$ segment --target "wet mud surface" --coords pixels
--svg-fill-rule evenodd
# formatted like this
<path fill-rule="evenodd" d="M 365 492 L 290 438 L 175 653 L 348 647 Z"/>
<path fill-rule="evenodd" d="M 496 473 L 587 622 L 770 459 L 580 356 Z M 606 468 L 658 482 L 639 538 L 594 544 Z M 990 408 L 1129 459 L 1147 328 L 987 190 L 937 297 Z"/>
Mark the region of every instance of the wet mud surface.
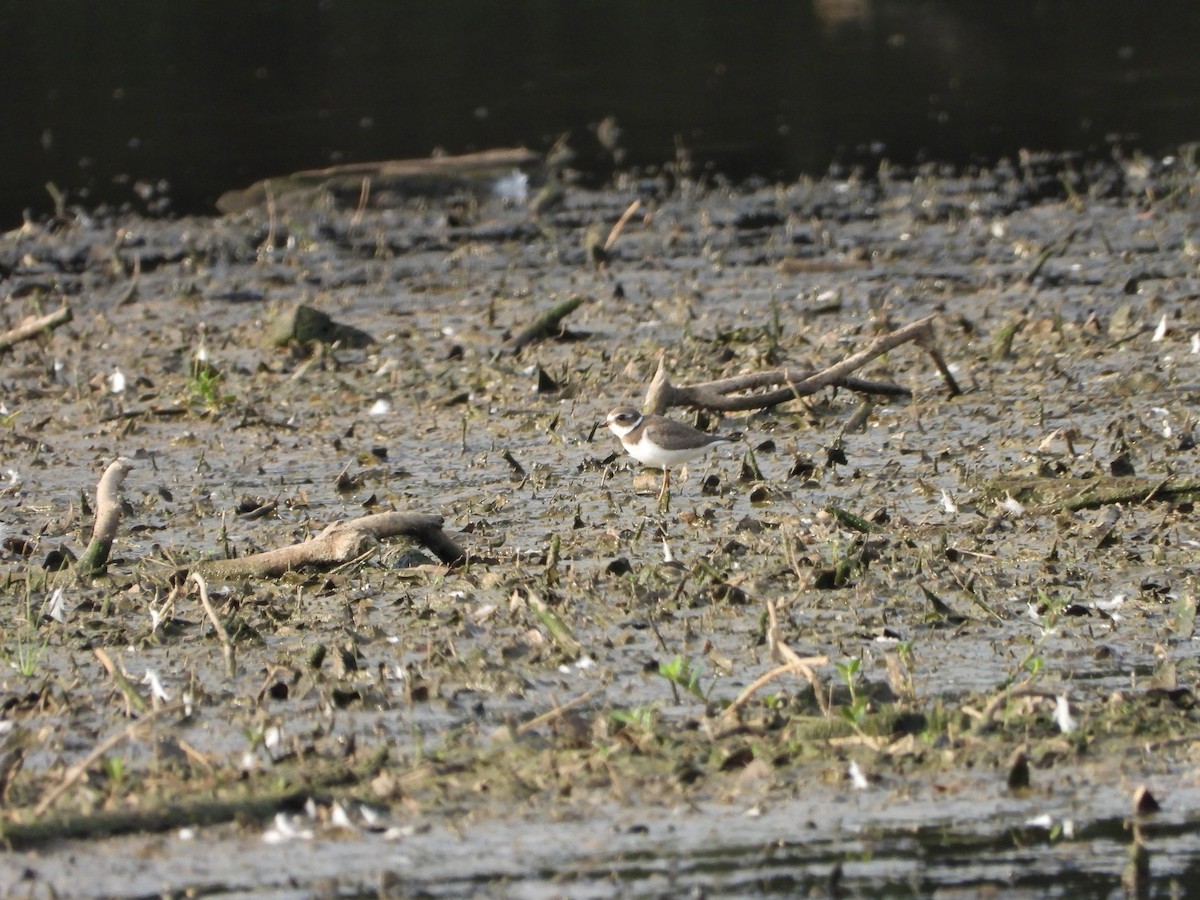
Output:
<path fill-rule="evenodd" d="M 0 365 L 4 826 L 0 884 L 6 896 L 549 896 L 786 895 L 824 889 L 901 896 L 994 887 L 1010 896 L 1108 896 L 1122 888 L 1161 897 L 1200 871 L 1195 702 L 1195 396 L 1200 389 L 1198 180 L 1188 164 L 1111 166 L 1079 174 L 1053 160 L 1039 168 L 731 188 L 630 178 L 601 193 L 569 189 L 558 207 L 540 213 L 490 196 L 410 199 L 388 208 L 318 208 L 170 221 L 77 213 L 10 233 L 0 241 L 5 327 L 67 303 L 72 322 L 6 350 Z M 911 390 L 910 398 L 827 390 L 768 410 L 682 419 L 742 436 L 673 478 L 669 509 L 658 505 L 659 472 L 639 468 L 601 424 L 610 407 L 640 403 L 661 353 L 676 385 L 777 368 L 821 369 L 927 314 L 963 393 L 953 398 L 926 351 L 907 343 L 854 374 Z M 233 677 L 195 589 L 176 574 L 203 559 L 243 556 L 309 539 L 330 522 L 387 510 L 438 514 L 471 559 L 454 569 L 401 541 L 331 570 L 208 585 L 236 653 Z M 46 560 L 87 545 L 99 475 L 118 456 L 134 460 L 106 578 L 45 582 Z M 367 346 L 271 344 L 272 323 L 302 302 L 374 337 Z M 504 342 L 553 306 L 579 296 L 564 334 L 503 354 Z M 780 642 L 812 665 L 779 674 L 726 712 L 746 689 L 781 663 Z M 594 250 L 635 198 L 643 203 L 603 255 Z M 1145 785 L 1162 808 L 1135 817 L 1134 792 Z"/>

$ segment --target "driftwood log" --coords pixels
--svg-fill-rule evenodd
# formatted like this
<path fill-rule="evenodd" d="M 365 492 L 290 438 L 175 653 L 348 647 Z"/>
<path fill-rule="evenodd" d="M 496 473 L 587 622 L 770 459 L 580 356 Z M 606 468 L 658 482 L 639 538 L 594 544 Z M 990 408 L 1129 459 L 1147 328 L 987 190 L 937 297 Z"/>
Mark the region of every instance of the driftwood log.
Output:
<path fill-rule="evenodd" d="M 370 190 L 396 192 L 411 196 L 443 196 L 461 190 L 490 185 L 496 178 L 511 173 L 513 169 L 528 169 L 539 165 L 542 159 L 537 153 L 522 148 L 498 149 L 463 155 L 349 164 L 314 170 L 307 170 L 259 181 L 244 189 L 227 191 L 217 200 L 217 207 L 223 214 L 240 213 L 279 200 L 310 203 L 323 194 L 362 201 Z"/>
<path fill-rule="evenodd" d="M 203 561 L 194 565 L 191 571 L 207 578 L 223 579 L 275 577 L 300 568 L 326 568 L 347 563 L 373 552 L 381 539 L 399 535 L 411 537 L 432 552 L 443 562 L 451 566 L 466 560 L 466 552 L 442 530 L 443 518 L 439 515 L 386 512 L 330 525 L 316 537 L 294 545 L 235 559 Z"/>
<path fill-rule="evenodd" d="M 916 342 L 929 353 L 946 382 L 951 397 L 962 393 L 934 343 L 933 324 L 937 316 L 931 315 L 876 338 L 866 348 L 823 370 L 816 372 L 786 369 L 748 374 L 690 386 L 672 385 L 666 370 L 665 355 L 660 358 L 659 367 L 649 386 L 643 405 L 644 413 L 660 415 L 675 405 L 730 412 L 767 408 L 810 395 L 828 386 L 839 386 L 862 392 L 907 396 L 910 392 L 903 387 L 876 383 L 850 378 L 850 374 L 876 358 L 905 343 Z"/>

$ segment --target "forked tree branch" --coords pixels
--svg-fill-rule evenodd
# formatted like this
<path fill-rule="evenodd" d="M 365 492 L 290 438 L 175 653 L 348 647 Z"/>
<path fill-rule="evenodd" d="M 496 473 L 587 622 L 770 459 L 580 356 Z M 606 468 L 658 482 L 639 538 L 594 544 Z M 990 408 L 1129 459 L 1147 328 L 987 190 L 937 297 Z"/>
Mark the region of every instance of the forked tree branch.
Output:
<path fill-rule="evenodd" d="M 643 411 L 652 414 L 662 414 L 675 405 L 729 412 L 767 408 L 809 395 L 829 386 L 840 386 L 857 391 L 907 396 L 910 392 L 905 388 L 896 385 L 876 383 L 850 378 L 850 374 L 885 353 L 905 343 L 916 342 L 929 353 L 946 382 L 951 396 L 962 393 L 945 363 L 935 343 L 932 325 L 937 316 L 931 315 L 879 337 L 862 350 L 819 372 L 785 369 L 747 374 L 690 386 L 676 386 L 670 383 L 663 354 L 648 390 L 643 405 Z M 784 385 L 768 392 L 761 389 Z"/>

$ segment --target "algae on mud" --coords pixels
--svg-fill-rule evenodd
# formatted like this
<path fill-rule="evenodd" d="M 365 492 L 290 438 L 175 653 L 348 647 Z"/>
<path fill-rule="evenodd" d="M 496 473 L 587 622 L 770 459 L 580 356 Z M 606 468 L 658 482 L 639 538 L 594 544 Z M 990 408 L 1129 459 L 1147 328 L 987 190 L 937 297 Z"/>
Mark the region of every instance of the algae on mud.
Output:
<path fill-rule="evenodd" d="M 1120 188 L 1119 166 L 1059 197 L 1031 196 L 1028 173 L 1006 170 L 728 188 L 630 177 L 599 193 L 572 189 L 542 218 L 497 199 L 412 201 L 395 208 L 153 221 L 122 215 L 76 215 L 5 236 L 0 254 L 11 317 L 67 299 L 75 319 L 4 357 L 2 518 L 5 577 L 4 829 L 14 848 L 0 867 L 4 890 L 98 896 L 114 889 L 73 880 L 115 829 L 159 831 L 106 844 L 141 861 L 127 881 L 163 891 L 371 892 L 386 883 L 444 896 L 487 890 L 490 877 L 526 893 L 604 889 L 607 871 L 633 896 L 662 888 L 662 869 L 619 832 L 649 821 L 657 859 L 704 872 L 716 891 L 771 893 L 818 885 L 840 859 L 843 887 L 921 886 L 1118 887 L 1128 842 L 1112 835 L 1141 783 L 1164 801 L 1143 837 L 1157 891 L 1196 874 L 1200 833 L 1194 811 L 1196 520 L 1191 498 L 1164 490 L 1192 476 L 1197 317 L 1196 173 L 1178 160 L 1149 191 Z M 914 348 L 895 349 L 863 374 L 913 391 L 873 406 L 860 430 L 848 429 L 858 405 L 840 390 L 736 419 L 754 454 L 718 453 L 676 490 L 673 513 L 663 516 L 598 425 L 607 409 L 641 396 L 663 349 L 673 376 L 707 382 L 775 366 L 817 370 L 867 345 L 879 322 L 939 315 L 942 350 L 965 394 L 947 400 L 938 371 Z M 456 570 L 392 550 L 331 572 L 209 587 L 240 664 L 232 678 L 195 595 L 171 594 L 171 573 L 197 559 L 242 556 L 307 539 L 332 521 L 392 510 L 438 513 L 475 560 Z M 53 552 L 82 546 L 81 502 L 116 455 L 138 457 L 106 578 L 65 592 L 62 621 L 42 615 L 46 593 L 16 587 Z M 273 349 L 260 340 L 272 313 L 304 301 L 375 338 L 376 345 Z M 1071 506 L 1039 508 L 988 491 L 1029 473 L 1073 486 L 1133 482 L 1111 517 Z M 127 729 L 125 693 L 96 661 L 99 648 L 148 705 L 186 704 L 113 746 L 40 817 L 32 812 L 104 740 Z M 496 352 L 537 313 L 585 295 L 569 321 L 587 337 Z M 726 719 L 719 712 L 770 669 L 780 641 L 799 657 L 828 657 L 814 676 L 779 675 Z M 583 234 L 617 220 L 636 197 L 644 206 L 594 269 Z M 257 844 L 275 811 L 311 796 L 313 813 L 266 852 Z M 738 836 L 789 849 L 769 884 L 734 876 L 740 865 L 766 865 Z M 1008 760 L 1020 748 L 1031 765 L 1029 793 L 1007 792 Z M 220 392 L 196 394 L 192 377 L 200 352 L 221 374 Z M 376 807 L 383 830 L 333 814 L 336 803 Z M 207 846 L 239 861 L 217 875 L 195 867 Z M 439 863 L 434 840 L 462 839 L 456 873 Z M 1089 862 L 1080 851 L 1101 832 L 1108 849 Z M 992 338 L 1018 317 L 1023 323 L 996 353 Z M 1154 373 L 1130 394 L 1127 374 Z M 915 828 L 927 862 L 912 859 Z M 128 387 L 110 390 L 114 366 Z"/>

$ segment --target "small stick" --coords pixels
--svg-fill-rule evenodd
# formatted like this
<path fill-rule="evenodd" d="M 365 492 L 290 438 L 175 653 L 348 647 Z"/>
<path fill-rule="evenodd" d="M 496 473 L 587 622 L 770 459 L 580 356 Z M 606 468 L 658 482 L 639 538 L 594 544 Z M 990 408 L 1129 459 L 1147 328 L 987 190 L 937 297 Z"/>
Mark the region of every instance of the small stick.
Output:
<path fill-rule="evenodd" d="M 1027 284 L 1032 284 L 1039 275 L 1045 265 L 1053 255 L 1064 252 L 1074 240 L 1078 232 L 1077 226 L 1071 226 L 1063 236 L 1045 245 L 1036 258 L 1034 266 L 1026 274 L 1022 280 Z"/>
<path fill-rule="evenodd" d="M 268 233 L 262 245 L 258 248 L 260 257 L 273 253 L 275 248 L 276 216 L 276 209 L 274 193 L 270 179 L 264 182 L 266 198 L 266 204 L 268 216 Z"/>
<path fill-rule="evenodd" d="M 731 716 L 751 699 L 763 687 L 780 676 L 790 673 L 798 673 L 804 675 L 812 687 L 824 715 L 828 718 L 829 712 L 819 680 L 811 667 L 828 664 L 828 656 L 801 658 L 779 638 L 777 611 L 775 601 L 767 600 L 767 607 L 769 619 L 768 640 L 772 657 L 784 660 L 782 664 L 762 675 L 746 688 L 739 695 L 722 713 L 722 717 Z"/>
<path fill-rule="evenodd" d="M 953 397 L 961 395 L 962 391 L 940 351 L 933 341 L 931 328 L 927 333 L 917 338 L 917 343 L 922 346 L 930 356 L 939 372 L 947 384 L 949 391 L 949 396 Z"/>
<path fill-rule="evenodd" d="M 576 656 L 581 652 L 581 646 L 579 642 L 574 636 L 570 628 L 555 611 L 533 593 L 529 592 L 527 602 L 539 622 L 546 630 L 554 643 L 561 650 L 569 655 Z"/>
<path fill-rule="evenodd" d="M 635 199 L 623 213 L 614 225 L 609 234 L 603 246 L 604 251 L 608 251 L 615 242 L 619 236 L 624 227 L 632 217 L 641 207 L 641 203 L 640 199 Z"/>
<path fill-rule="evenodd" d="M 854 514 L 839 506 L 830 505 L 825 507 L 825 511 L 831 515 L 843 526 L 863 534 L 876 534 L 884 530 L 864 518 Z"/>
<path fill-rule="evenodd" d="M 200 574 L 193 572 L 192 578 L 198 586 L 201 603 L 222 645 L 222 651 L 226 667 L 227 676 L 232 679 L 236 673 L 234 647 L 226 631 L 209 600 L 206 582 Z"/>
<path fill-rule="evenodd" d="M 362 218 L 370 196 L 371 184 L 371 179 L 369 175 L 363 177 L 359 200 L 355 211 L 351 219 L 351 225 L 355 227 L 361 224 Z"/>
<path fill-rule="evenodd" d="M 191 745 L 185 739 L 177 739 L 176 743 L 179 748 L 188 758 L 192 764 L 202 767 L 206 772 L 210 773 L 214 771 L 214 767 L 206 755 L 202 753 Z"/>
<path fill-rule="evenodd" d="M 499 350 L 500 355 L 514 355 L 530 344 L 539 342 L 562 332 L 561 320 L 581 305 L 586 299 L 582 296 L 574 296 L 556 305 L 544 313 L 526 328 L 502 344 Z"/>
<path fill-rule="evenodd" d="M 8 348 L 19 342 L 33 337 L 48 329 L 52 329 L 70 321 L 72 317 L 72 312 L 69 306 L 64 305 L 56 311 L 24 322 L 15 328 L 0 335 L 0 350 Z"/>

